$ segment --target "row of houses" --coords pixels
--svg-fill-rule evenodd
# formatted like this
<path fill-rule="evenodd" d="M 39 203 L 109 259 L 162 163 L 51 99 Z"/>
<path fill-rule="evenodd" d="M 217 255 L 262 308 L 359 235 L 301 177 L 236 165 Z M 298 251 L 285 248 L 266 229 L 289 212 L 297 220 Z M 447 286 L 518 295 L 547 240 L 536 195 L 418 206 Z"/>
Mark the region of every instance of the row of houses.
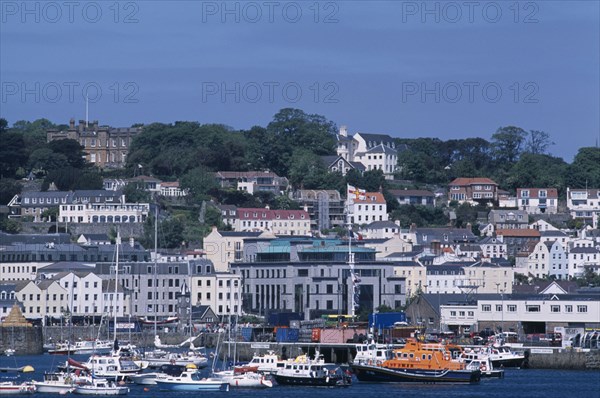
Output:
<path fill-rule="evenodd" d="M 123 191 L 97 190 L 79 190 L 75 191 L 28 191 L 14 196 L 8 204 L 10 218 L 30 218 L 33 222 L 54 221 L 66 223 L 101 224 L 144 223 L 150 211 L 150 203 L 127 203 Z M 58 209 L 58 219 L 52 219 L 46 212 L 52 209 Z"/>

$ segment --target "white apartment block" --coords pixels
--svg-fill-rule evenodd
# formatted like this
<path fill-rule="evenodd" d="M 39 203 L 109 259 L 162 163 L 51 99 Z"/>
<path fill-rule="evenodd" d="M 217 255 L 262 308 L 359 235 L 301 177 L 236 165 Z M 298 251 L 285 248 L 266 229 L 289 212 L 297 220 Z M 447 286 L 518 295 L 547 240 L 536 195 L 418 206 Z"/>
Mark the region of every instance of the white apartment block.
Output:
<path fill-rule="evenodd" d="M 85 204 L 72 204 L 60 205 L 59 210 L 59 221 L 65 223 L 144 223 L 149 213 L 149 203 L 103 203 L 99 204 L 93 203 L 87 203 Z"/>
<path fill-rule="evenodd" d="M 273 235 L 304 236 L 309 236 L 311 232 L 309 213 L 303 210 L 272 210 L 268 208 L 237 208 L 237 218 L 234 222 L 234 230 L 241 232 L 261 232 L 270 231 Z"/>

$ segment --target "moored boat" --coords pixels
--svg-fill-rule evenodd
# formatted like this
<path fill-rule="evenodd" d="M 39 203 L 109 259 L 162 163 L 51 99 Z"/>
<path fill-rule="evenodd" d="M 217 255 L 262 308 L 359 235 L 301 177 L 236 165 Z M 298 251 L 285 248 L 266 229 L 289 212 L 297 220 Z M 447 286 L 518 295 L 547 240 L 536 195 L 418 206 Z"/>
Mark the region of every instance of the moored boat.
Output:
<path fill-rule="evenodd" d="M 423 343 L 414 339 L 410 339 L 403 348 L 393 350 L 393 356 L 388 360 L 363 363 L 354 362 L 351 367 L 358 380 L 369 382 L 412 382 L 435 383 L 474 383 L 479 382 L 481 375 L 480 369 L 474 370 L 468 369 L 465 363 L 452 358 L 451 352 L 445 345 L 437 343 Z"/>
<path fill-rule="evenodd" d="M 273 382 L 269 379 L 265 377 L 265 375 L 253 372 L 249 372 L 239 373 L 234 370 L 216 372 L 213 374 L 214 378 L 228 382 L 231 387 L 242 388 L 268 388 L 273 387 Z"/>
<path fill-rule="evenodd" d="M 30 383 L 26 383 L 18 384 L 11 382 L 0 382 L 0 395 L 15 395 L 32 394 L 36 392 L 36 389 L 34 385 Z"/>
<path fill-rule="evenodd" d="M 278 384 L 287 385 L 321 386 L 334 387 L 346 387 L 351 385 L 351 377 L 342 370 L 338 365 L 331 363 L 325 363 L 317 350 L 314 358 L 310 358 L 306 355 L 301 355 L 294 360 L 290 360 L 286 362 L 284 367 L 277 370 L 274 377 Z"/>
<path fill-rule="evenodd" d="M 198 372 L 197 368 L 193 365 L 187 365 L 185 371 L 178 376 L 170 376 L 156 379 L 156 383 L 161 390 L 180 391 L 229 391 L 229 383 L 219 379 L 207 379 L 202 377 Z"/>
<path fill-rule="evenodd" d="M 92 383 L 92 380 L 90 376 L 72 373 L 60 372 L 48 372 L 44 374 L 44 381 L 32 381 L 36 388 L 37 392 L 42 393 L 57 393 L 62 394 L 72 392 L 77 385 Z"/>
<path fill-rule="evenodd" d="M 125 395 L 129 393 L 129 387 L 119 386 L 112 382 L 105 379 L 94 379 L 91 384 L 79 385 L 75 387 L 73 391 L 75 394 L 88 395 Z"/>
<path fill-rule="evenodd" d="M 250 362 L 244 366 L 251 367 L 256 367 L 258 372 L 263 373 L 276 373 L 280 369 L 282 369 L 285 365 L 286 361 L 282 359 L 272 351 L 268 351 L 267 353 L 263 354 L 254 354 Z"/>

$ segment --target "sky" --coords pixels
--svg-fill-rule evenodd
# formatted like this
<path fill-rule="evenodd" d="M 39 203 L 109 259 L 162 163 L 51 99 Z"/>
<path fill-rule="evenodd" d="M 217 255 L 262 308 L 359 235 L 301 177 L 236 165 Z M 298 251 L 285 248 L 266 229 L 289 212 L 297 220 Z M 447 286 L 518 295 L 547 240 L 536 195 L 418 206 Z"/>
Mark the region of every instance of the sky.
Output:
<path fill-rule="evenodd" d="M 511 125 L 548 132 L 555 143 L 549 152 L 570 162 L 580 147 L 595 146 L 600 138 L 600 1 L 154 1 L 0 1 L 0 116 L 10 122 L 46 118 L 61 124 L 86 118 L 86 96 L 89 119 L 119 128 L 138 123 L 189 121 L 225 124 L 239 130 L 258 125 L 266 126 L 279 109 L 292 107 L 319 114 L 354 132 L 379 133 L 403 138 L 436 137 L 443 140 L 471 137 L 490 138 L 499 127 Z"/>

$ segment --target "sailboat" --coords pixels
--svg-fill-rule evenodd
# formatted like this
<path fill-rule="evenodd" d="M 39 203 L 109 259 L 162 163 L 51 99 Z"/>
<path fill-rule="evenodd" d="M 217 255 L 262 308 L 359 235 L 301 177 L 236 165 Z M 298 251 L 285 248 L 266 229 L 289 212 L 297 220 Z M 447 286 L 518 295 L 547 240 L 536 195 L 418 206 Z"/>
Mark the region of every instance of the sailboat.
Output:
<path fill-rule="evenodd" d="M 143 369 L 135 363 L 130 355 L 121 355 L 117 338 L 117 328 L 118 312 L 117 312 L 119 260 L 119 250 L 121 242 L 120 232 L 117 232 L 115 256 L 115 280 L 113 310 L 114 314 L 113 323 L 113 333 L 114 347 L 110 354 L 106 355 L 92 355 L 87 362 L 78 365 L 92 372 L 93 377 L 107 378 L 112 380 L 119 381 L 125 380 L 130 375 L 139 373 Z M 96 386 L 99 393 L 103 391 L 107 393 L 98 395 L 111 395 L 115 393 L 110 391 L 110 386 L 104 382 Z M 79 391 L 75 390 L 76 393 L 85 394 L 92 394 L 94 386 L 86 386 L 86 389 Z M 123 394 L 123 390 L 119 390 L 118 394 Z"/>

